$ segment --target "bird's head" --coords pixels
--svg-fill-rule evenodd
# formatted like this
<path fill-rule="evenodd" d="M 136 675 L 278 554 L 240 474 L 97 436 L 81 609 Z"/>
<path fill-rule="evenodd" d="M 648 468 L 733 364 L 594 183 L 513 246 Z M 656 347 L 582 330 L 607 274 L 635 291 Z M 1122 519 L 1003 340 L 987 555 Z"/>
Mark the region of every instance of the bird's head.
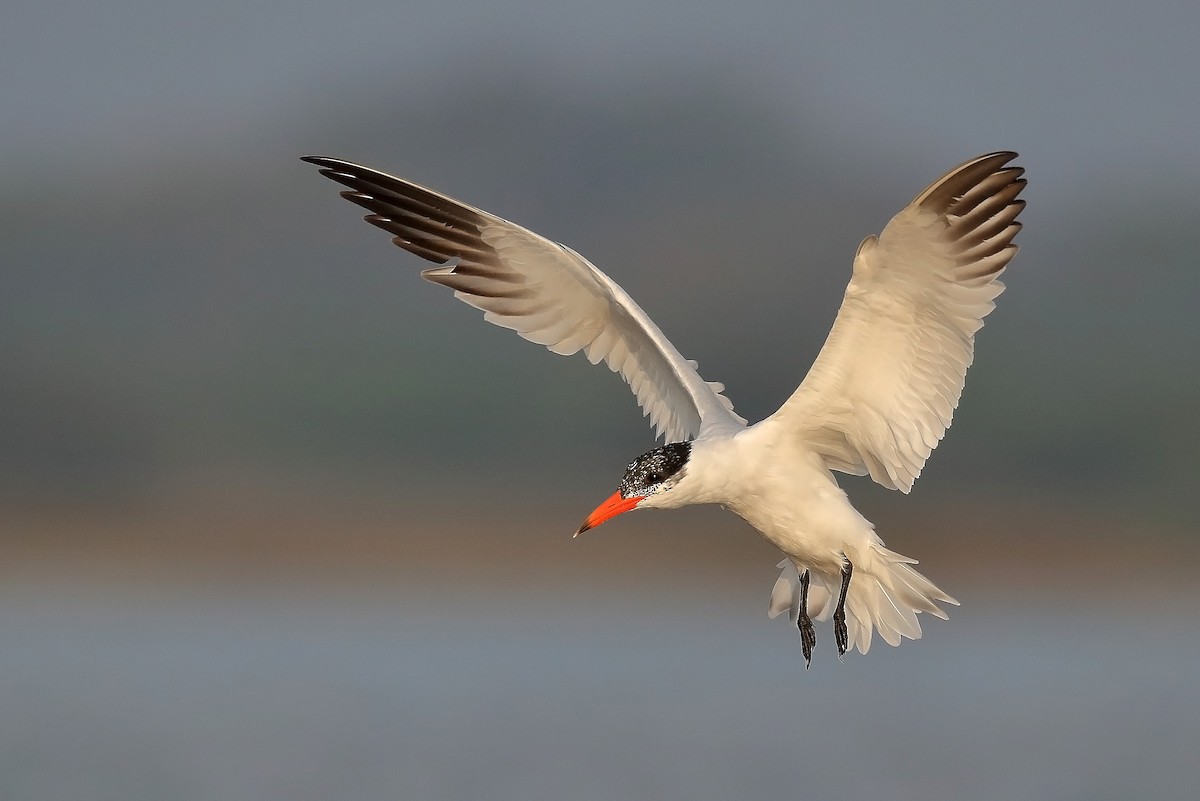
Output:
<path fill-rule="evenodd" d="M 685 474 L 692 448 L 688 441 L 668 444 L 650 451 L 638 457 L 628 465 L 616 492 L 607 499 L 588 516 L 577 532 L 576 536 L 619 514 L 644 506 L 669 506 L 668 496 Z"/>

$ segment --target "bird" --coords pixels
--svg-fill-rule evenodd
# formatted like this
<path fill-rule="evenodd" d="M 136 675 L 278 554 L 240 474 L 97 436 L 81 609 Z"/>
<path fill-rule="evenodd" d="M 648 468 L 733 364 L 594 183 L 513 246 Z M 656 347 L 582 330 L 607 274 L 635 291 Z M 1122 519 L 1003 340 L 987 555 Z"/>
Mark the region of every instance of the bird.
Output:
<path fill-rule="evenodd" d="M 833 473 L 867 476 L 881 486 L 907 494 L 949 426 L 974 355 L 974 338 L 1004 287 L 999 278 L 1015 253 L 1025 169 L 1011 164 L 1018 154 L 1004 150 L 979 156 L 952 168 L 922 191 L 876 234 L 863 239 L 853 258 L 850 279 L 830 333 L 804 379 L 778 410 L 753 426 L 735 412 L 722 384 L 706 380 L 621 286 L 576 251 L 507 220 L 410 181 L 330 156 L 304 156 L 326 177 L 345 187 L 340 195 L 368 211 L 365 220 L 391 234 L 395 245 L 437 266 L 422 270 L 422 278 L 453 290 L 455 297 L 483 312 L 484 319 L 563 356 L 583 352 L 592 364 L 603 362 L 626 381 L 663 444 L 630 461 L 616 490 L 584 519 L 575 536 L 629 511 L 715 503 L 739 515 L 785 556 L 767 608 L 772 619 L 785 612 L 800 636 L 806 667 L 811 665 L 817 622 L 832 620 L 839 661 L 852 648 L 866 655 L 875 633 L 891 646 L 921 638 L 920 612 L 948 620 L 946 608 L 959 603 L 914 568 L 917 561 L 886 548 L 874 525 L 855 509 Z"/>

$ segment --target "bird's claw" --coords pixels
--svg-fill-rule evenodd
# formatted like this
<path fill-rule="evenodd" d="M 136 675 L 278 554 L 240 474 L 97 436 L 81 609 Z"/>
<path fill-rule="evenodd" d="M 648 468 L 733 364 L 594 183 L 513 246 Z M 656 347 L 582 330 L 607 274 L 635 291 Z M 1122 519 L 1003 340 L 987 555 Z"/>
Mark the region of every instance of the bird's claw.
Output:
<path fill-rule="evenodd" d="M 810 574 L 806 569 L 800 577 L 800 598 L 798 608 L 797 623 L 802 639 L 802 650 L 806 663 L 806 670 L 811 666 L 811 655 L 816 642 L 815 628 L 807 611 Z"/>
<path fill-rule="evenodd" d="M 848 633 L 844 613 L 840 617 L 835 616 L 834 620 L 835 638 L 837 648 L 840 658 L 845 655 L 848 649 Z"/>
<path fill-rule="evenodd" d="M 806 669 L 811 666 L 811 655 L 816 642 L 815 629 L 811 620 L 807 614 L 802 612 L 797 622 L 800 632 L 802 640 L 802 649 L 806 664 Z"/>

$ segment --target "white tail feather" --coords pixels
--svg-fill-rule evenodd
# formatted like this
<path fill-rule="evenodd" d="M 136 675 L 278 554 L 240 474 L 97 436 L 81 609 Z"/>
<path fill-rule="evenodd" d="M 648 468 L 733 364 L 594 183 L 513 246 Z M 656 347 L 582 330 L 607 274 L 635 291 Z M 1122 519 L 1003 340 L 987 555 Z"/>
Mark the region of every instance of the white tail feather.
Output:
<path fill-rule="evenodd" d="M 889 645 L 898 646 L 903 637 L 915 640 L 923 636 L 917 614 L 925 612 L 946 620 L 949 616 L 936 602 L 958 605 L 958 601 L 939 589 L 924 576 L 911 567 L 916 561 L 891 551 L 877 542 L 871 544 L 866 558 L 853 559 L 854 569 L 845 606 L 846 611 L 849 649 L 857 648 L 863 654 L 868 653 L 875 630 Z M 793 624 L 798 618 L 800 594 L 798 568 L 790 558 L 779 564 L 783 571 L 772 592 L 769 614 L 772 619 L 786 610 Z M 840 579 L 813 573 L 809 595 L 808 614 L 818 620 L 826 620 L 834 606 L 835 593 L 840 586 Z"/>

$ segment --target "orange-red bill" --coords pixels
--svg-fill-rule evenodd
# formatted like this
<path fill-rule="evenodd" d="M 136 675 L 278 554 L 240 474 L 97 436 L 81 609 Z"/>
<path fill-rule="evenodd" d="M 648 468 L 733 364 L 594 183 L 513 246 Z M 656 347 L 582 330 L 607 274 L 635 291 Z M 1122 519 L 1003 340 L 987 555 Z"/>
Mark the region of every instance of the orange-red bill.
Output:
<path fill-rule="evenodd" d="M 615 492 L 590 514 L 575 534 L 576 537 L 584 532 L 597 526 L 611 518 L 635 508 L 644 498 L 636 496 L 628 498 L 622 497 L 619 492 Z"/>

